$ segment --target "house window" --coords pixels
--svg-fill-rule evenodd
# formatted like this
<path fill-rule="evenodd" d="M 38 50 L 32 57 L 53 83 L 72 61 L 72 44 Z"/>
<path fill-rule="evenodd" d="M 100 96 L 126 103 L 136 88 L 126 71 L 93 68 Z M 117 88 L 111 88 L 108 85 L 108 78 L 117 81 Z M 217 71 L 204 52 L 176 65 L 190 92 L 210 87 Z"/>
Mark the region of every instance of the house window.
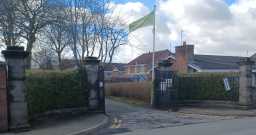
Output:
<path fill-rule="evenodd" d="M 138 73 L 139 72 L 139 68 L 138 67 L 139 65 L 135 65 L 135 73 Z"/>
<path fill-rule="evenodd" d="M 128 69 L 128 74 L 133 74 L 135 71 L 135 67 L 133 66 L 129 66 Z"/>
<path fill-rule="evenodd" d="M 135 65 L 135 73 L 144 73 L 145 72 L 144 65 Z"/>
<path fill-rule="evenodd" d="M 140 73 L 144 73 L 144 65 L 140 65 L 139 69 L 140 67 Z"/>

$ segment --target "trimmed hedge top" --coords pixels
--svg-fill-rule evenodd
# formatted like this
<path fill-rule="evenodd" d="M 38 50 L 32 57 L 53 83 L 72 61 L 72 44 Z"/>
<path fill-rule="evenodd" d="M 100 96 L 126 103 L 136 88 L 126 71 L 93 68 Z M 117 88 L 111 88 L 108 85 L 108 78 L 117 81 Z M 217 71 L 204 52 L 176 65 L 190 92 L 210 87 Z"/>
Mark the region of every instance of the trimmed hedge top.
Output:
<path fill-rule="evenodd" d="M 73 108 L 80 107 L 87 107 L 87 94 L 88 94 L 86 89 L 82 87 L 81 80 L 81 76 L 78 71 L 28 71 L 26 75 L 26 79 L 27 95 L 29 115 L 32 117 L 37 114 L 40 114 L 49 111 L 59 109 Z"/>
<path fill-rule="evenodd" d="M 219 72 L 215 73 L 200 72 L 197 72 L 193 73 L 186 73 L 188 74 L 178 73 L 179 78 L 180 77 L 239 77 L 239 73 L 238 72 L 234 72 L 220 73 L 222 72 L 218 73 Z"/>

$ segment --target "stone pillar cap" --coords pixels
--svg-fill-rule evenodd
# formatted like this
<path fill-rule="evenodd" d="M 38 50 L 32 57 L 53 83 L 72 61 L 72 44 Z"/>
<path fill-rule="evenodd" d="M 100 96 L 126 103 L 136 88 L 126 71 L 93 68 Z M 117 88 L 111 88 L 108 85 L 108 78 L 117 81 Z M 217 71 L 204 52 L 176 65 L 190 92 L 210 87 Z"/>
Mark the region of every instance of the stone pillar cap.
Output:
<path fill-rule="evenodd" d="M 26 51 L 24 51 L 24 47 L 18 46 L 7 46 L 7 49 L 3 51 L 2 50 L 2 55 L 3 53 L 4 57 L 9 58 L 24 58 L 28 56 L 30 54 Z"/>
<path fill-rule="evenodd" d="M 244 58 L 241 58 L 239 62 L 237 63 L 240 65 L 252 65 L 256 62 L 253 61 L 248 57 Z"/>
<path fill-rule="evenodd" d="M 164 60 L 158 63 L 160 64 L 157 64 L 161 67 L 170 67 L 174 64 L 172 63 L 171 62 L 167 60 Z"/>
<path fill-rule="evenodd" d="M 97 64 L 101 61 L 100 60 L 99 61 L 97 57 L 86 57 L 85 59 L 85 63 L 88 63 Z"/>

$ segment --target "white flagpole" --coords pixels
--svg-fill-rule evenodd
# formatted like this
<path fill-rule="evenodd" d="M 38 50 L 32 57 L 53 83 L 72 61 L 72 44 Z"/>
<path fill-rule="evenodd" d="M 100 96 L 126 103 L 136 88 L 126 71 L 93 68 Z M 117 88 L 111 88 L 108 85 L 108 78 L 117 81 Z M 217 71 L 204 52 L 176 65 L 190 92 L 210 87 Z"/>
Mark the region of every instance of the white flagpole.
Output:
<path fill-rule="evenodd" d="M 154 84 L 155 74 L 155 68 L 154 70 L 155 66 L 155 51 L 156 37 L 156 16 L 155 18 L 156 10 L 156 4 L 155 2 L 154 9 L 154 14 L 153 29 L 153 48 L 152 63 L 152 85 L 151 100 L 151 104 L 153 107 L 154 103 L 154 86 L 155 88 Z"/>
<path fill-rule="evenodd" d="M 155 64 L 155 52 L 156 38 L 156 18 L 155 20 L 156 16 L 155 18 L 156 10 L 156 5 L 154 5 L 154 14 L 153 29 L 153 48 L 152 63 L 152 83 L 154 81 L 155 75 L 155 70 L 154 72 Z"/>

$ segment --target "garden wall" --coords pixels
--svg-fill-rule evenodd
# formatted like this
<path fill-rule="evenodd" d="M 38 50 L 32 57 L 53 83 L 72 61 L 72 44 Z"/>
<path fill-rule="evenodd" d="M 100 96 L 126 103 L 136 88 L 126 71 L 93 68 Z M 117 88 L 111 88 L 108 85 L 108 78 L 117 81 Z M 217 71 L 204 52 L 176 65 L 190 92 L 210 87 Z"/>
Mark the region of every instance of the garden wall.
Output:
<path fill-rule="evenodd" d="M 40 114 L 45 113 L 49 111 L 65 109 L 70 108 L 87 108 L 87 90 L 81 86 L 81 77 L 78 71 L 29 71 L 26 75 L 27 98 L 28 104 L 29 113 L 30 117 L 33 117 Z"/>

